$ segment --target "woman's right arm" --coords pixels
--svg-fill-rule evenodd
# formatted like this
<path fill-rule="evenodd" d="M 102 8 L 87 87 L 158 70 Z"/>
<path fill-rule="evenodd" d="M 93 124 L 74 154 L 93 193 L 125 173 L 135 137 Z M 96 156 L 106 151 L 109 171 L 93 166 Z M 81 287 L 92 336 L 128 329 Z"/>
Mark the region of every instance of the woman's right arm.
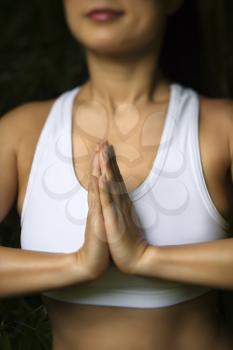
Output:
<path fill-rule="evenodd" d="M 90 280 L 79 262 L 78 262 L 74 253 L 51 253 L 25 250 L 18 248 L 11 248 L 0 246 L 0 298 L 5 297 L 13 297 L 22 294 L 30 294 L 34 292 L 37 293 L 51 289 L 62 287 L 83 282 Z"/>
<path fill-rule="evenodd" d="M 88 275 L 78 258 L 78 253 L 54 253 L 25 250 L 18 248 L 11 248 L 0 246 L 0 297 L 13 297 L 21 294 L 36 293 L 47 290 L 67 286 L 76 283 L 83 282 L 91 279 Z M 12 207 L 17 195 L 18 187 L 17 156 L 17 148 L 19 144 L 20 136 L 20 132 L 24 119 L 23 114 L 28 113 L 31 107 L 20 106 L 0 118 L 0 223 L 4 219 Z"/>

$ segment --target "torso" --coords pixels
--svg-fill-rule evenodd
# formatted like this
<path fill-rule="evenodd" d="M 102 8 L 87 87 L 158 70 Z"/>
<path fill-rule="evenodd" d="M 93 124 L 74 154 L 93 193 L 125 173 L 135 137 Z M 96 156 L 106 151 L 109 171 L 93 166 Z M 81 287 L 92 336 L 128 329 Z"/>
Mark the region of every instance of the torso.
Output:
<path fill-rule="evenodd" d="M 216 291 L 207 294 L 190 301 L 164 308 L 156 309 L 143 309 L 108 307 L 72 304 L 59 301 L 43 296 L 43 301 L 48 311 L 53 333 L 53 350 L 77 349 L 82 350 L 92 349 L 113 350 L 120 348 L 126 350 L 135 349 L 152 350 L 157 348 L 161 350 L 175 349 L 180 350 L 205 350 L 209 348 L 216 350 L 229 350 L 233 348 L 233 340 L 221 322 L 220 315 L 216 312 L 217 296 Z M 232 208 L 232 188 L 229 169 L 229 162 L 227 158 L 226 127 L 222 119 L 211 113 L 213 109 L 211 100 L 201 98 L 199 139 L 200 137 L 200 150 L 204 175 L 209 193 L 216 207 L 225 219 L 229 220 Z M 32 161 L 39 135 L 54 101 L 50 100 L 39 104 L 35 111 L 36 117 L 31 119 L 31 135 L 26 135 L 18 150 L 18 162 L 19 188 L 17 205 L 19 215 L 21 212 Z M 119 158 L 118 163 L 128 191 L 131 191 L 143 182 L 149 171 L 155 157 L 156 147 L 143 153 L 138 143 L 138 134 L 136 130 L 127 142 L 137 149 L 142 157 L 140 162 L 136 162 L 133 172 L 135 177 L 130 177 L 130 168 Z M 76 159 L 75 166 L 75 173 L 86 190 L 88 186 L 88 177 L 90 166 L 90 158 L 83 161 L 78 161 L 79 157 L 77 150 L 77 140 L 80 136 L 91 152 L 95 150 L 95 143 L 75 131 L 73 138 L 73 155 Z M 155 146 L 159 144 L 164 119 L 162 118 L 154 127 L 154 134 L 156 135 Z M 116 146 L 120 142 L 111 126 L 108 132 L 108 141 Z M 148 105 L 147 110 L 157 108 L 165 113 L 167 108 L 168 100 L 156 105 Z"/>

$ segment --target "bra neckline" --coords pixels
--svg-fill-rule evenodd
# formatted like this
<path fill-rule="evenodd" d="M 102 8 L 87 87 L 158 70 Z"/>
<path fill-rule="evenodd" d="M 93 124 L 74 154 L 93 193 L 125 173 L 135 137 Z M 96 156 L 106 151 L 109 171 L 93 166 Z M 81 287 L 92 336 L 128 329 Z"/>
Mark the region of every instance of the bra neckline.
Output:
<path fill-rule="evenodd" d="M 153 187 L 158 180 L 169 149 L 172 137 L 171 138 L 175 119 L 177 114 L 178 99 L 180 92 L 181 88 L 178 84 L 172 83 L 170 85 L 170 94 L 167 111 L 162 131 L 160 138 L 160 142 L 158 146 L 157 151 L 153 160 L 151 169 L 141 184 L 140 184 L 133 190 L 128 192 L 130 199 L 134 201 L 141 197 Z M 79 93 L 81 86 L 77 86 L 64 94 L 65 101 L 64 102 L 64 110 L 65 118 L 67 121 L 65 124 L 65 132 L 67 139 L 68 144 L 67 146 L 68 156 L 71 161 L 69 162 L 70 170 L 74 183 L 74 185 L 78 185 L 80 189 L 86 197 L 88 195 L 88 191 L 86 189 L 81 183 L 75 172 L 74 163 L 72 139 L 73 104 L 76 94 Z M 163 147 L 166 150 L 162 151 Z"/>

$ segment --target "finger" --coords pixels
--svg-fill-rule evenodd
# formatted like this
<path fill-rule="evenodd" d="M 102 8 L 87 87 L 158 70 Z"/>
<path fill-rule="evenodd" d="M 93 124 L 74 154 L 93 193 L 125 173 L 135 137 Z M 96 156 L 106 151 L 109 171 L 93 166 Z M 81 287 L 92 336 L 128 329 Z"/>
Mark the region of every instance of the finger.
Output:
<path fill-rule="evenodd" d="M 93 186 L 91 176 L 89 177 L 88 188 L 88 206 L 89 210 L 92 210 L 93 205 L 94 201 L 93 194 Z"/>
<path fill-rule="evenodd" d="M 102 154 L 100 157 L 100 161 L 102 164 L 103 172 L 105 171 L 107 175 L 108 185 L 108 191 L 112 194 L 112 198 L 119 208 L 122 206 L 122 200 L 124 200 L 130 208 L 132 203 L 130 198 L 125 184 L 116 160 L 116 155 L 113 147 L 107 141 L 100 145 L 100 153 Z"/>
<path fill-rule="evenodd" d="M 101 203 L 100 198 L 99 191 L 98 178 L 96 176 L 92 175 L 91 176 L 92 191 L 93 197 L 93 208 L 94 208 L 96 212 L 101 213 L 102 211 Z"/>
<path fill-rule="evenodd" d="M 113 199 L 112 194 L 109 189 L 109 187 L 107 181 L 106 175 L 102 174 L 99 179 L 99 189 L 100 199 L 102 206 L 103 210 L 105 208 L 113 203 Z"/>
<path fill-rule="evenodd" d="M 96 145 L 96 150 L 95 148 L 96 152 L 99 152 L 100 148 L 100 144 L 99 141 Z"/>
<path fill-rule="evenodd" d="M 108 157 L 105 146 L 103 145 L 106 143 L 102 143 L 100 146 L 99 157 L 101 172 L 101 173 L 106 175 L 108 180 L 114 181 L 114 176 L 113 169 L 111 169 L 111 163 L 108 162 Z"/>
<path fill-rule="evenodd" d="M 99 180 L 100 196 L 105 225 L 108 239 L 107 237 L 108 242 L 112 244 L 116 244 L 120 242 L 122 238 L 126 231 L 126 227 L 123 215 L 119 208 L 119 207 L 113 199 L 112 192 L 109 190 L 110 184 L 105 175 L 101 175 Z"/>
<path fill-rule="evenodd" d="M 107 177 L 108 183 L 112 184 L 111 185 L 109 189 L 111 193 L 116 195 L 118 194 L 122 194 L 123 192 L 122 188 L 121 183 L 114 170 L 110 155 L 108 151 L 108 142 L 106 141 L 105 143 L 101 145 L 100 154 L 100 163 L 102 174 L 105 174 Z M 119 200 L 117 199 L 115 198 L 115 200 Z"/>
<path fill-rule="evenodd" d="M 120 185 L 122 189 L 123 190 L 127 190 L 126 189 L 123 178 L 121 173 L 117 162 L 116 157 L 115 151 L 113 145 L 109 145 L 108 148 L 109 161 L 114 177 L 115 181 L 117 181 Z M 120 192 L 123 193 L 122 191 Z"/>
<path fill-rule="evenodd" d="M 99 161 L 99 156 L 97 151 L 96 150 L 93 156 L 92 161 L 91 174 L 97 177 L 98 178 L 100 176 L 101 172 Z"/>
<path fill-rule="evenodd" d="M 116 154 L 113 145 L 109 144 L 111 145 L 108 145 L 107 150 L 109 159 L 108 163 L 109 161 L 112 171 L 112 173 L 114 177 L 114 181 L 117 185 L 118 189 L 117 188 L 118 192 L 117 193 L 121 195 L 121 199 L 129 199 L 128 193 L 123 177 L 121 173 L 116 159 Z"/>
<path fill-rule="evenodd" d="M 111 230 L 116 227 L 117 221 L 117 217 L 116 206 L 113 199 L 111 191 L 109 189 L 109 184 L 107 179 L 105 175 L 101 175 L 99 179 L 99 188 L 100 198 L 105 224 L 106 229 L 110 228 L 111 226 Z"/>
<path fill-rule="evenodd" d="M 113 161 L 114 156 L 116 160 L 116 157 L 113 146 L 107 143 L 105 143 L 103 147 L 103 155 L 105 159 L 106 163 L 107 170 L 108 170 L 110 175 L 110 179 L 113 181 L 121 182 L 122 181 L 122 177 L 117 163 L 116 162 L 116 167 Z"/>
<path fill-rule="evenodd" d="M 122 182 L 123 180 L 123 178 L 120 171 L 118 164 L 116 160 L 116 154 L 114 148 L 112 144 L 109 144 L 107 147 L 108 158 L 109 158 L 112 170 L 113 170 L 114 175 L 117 180 Z"/>
<path fill-rule="evenodd" d="M 118 164 L 116 160 L 116 156 L 113 145 L 109 144 L 106 142 L 103 146 L 103 158 L 104 158 L 106 162 L 106 166 L 111 176 L 111 180 L 122 182 L 123 180 L 123 178 L 120 172 L 120 170 Z"/>
<path fill-rule="evenodd" d="M 100 145 L 99 141 L 96 145 L 95 154 L 96 152 L 96 162 L 95 164 L 97 168 L 97 170 L 98 178 L 101 174 L 101 172 L 99 160 Z"/>
<path fill-rule="evenodd" d="M 131 205 L 131 200 L 129 196 L 127 188 L 122 175 L 119 168 L 116 158 L 116 157 L 115 151 L 113 145 L 109 145 L 109 149 L 110 157 L 112 164 L 112 168 L 114 169 L 114 173 L 117 177 L 119 184 L 120 182 L 121 188 L 121 198 L 125 200 Z"/>

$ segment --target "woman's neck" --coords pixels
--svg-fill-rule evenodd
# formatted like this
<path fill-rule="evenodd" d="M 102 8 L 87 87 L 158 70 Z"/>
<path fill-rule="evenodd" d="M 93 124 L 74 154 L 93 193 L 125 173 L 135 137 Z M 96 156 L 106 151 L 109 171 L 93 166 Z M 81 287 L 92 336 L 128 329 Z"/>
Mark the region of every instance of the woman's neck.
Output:
<path fill-rule="evenodd" d="M 107 108 L 110 114 L 120 104 L 133 104 L 137 106 L 148 104 L 154 101 L 155 94 L 154 93 L 161 81 L 163 80 L 158 68 L 157 65 L 158 58 L 155 52 L 127 57 L 114 58 L 107 56 L 99 55 L 88 51 L 87 54 L 87 62 L 90 78 L 87 84 L 87 89 L 89 92 L 89 99 L 102 103 Z"/>

